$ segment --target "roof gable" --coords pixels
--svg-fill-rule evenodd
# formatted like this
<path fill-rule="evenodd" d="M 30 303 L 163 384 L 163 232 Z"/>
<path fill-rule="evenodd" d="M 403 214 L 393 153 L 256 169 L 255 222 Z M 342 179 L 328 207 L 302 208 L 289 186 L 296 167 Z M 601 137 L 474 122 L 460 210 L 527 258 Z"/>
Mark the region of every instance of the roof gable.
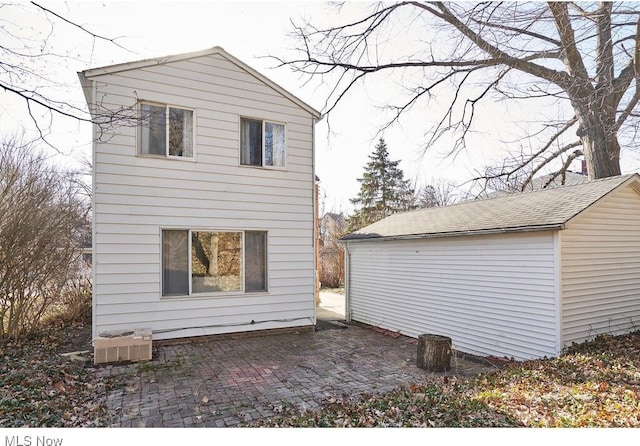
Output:
<path fill-rule="evenodd" d="M 586 182 L 587 183 L 509 195 L 481 200 L 460 203 L 448 206 L 424 209 L 390 216 L 344 237 L 342 241 L 394 238 L 415 238 L 456 236 L 477 234 L 562 229 L 567 222 L 614 190 L 632 182 L 635 189 L 640 188 L 640 174 L 631 174 Z"/>
<path fill-rule="evenodd" d="M 297 97 L 250 66 L 235 57 L 217 45 L 216 47 L 205 50 L 136 61 L 96 68 L 86 70 L 78 73 L 83 87 L 85 80 L 94 77 L 128 71 L 156 65 L 162 65 L 178 61 L 216 55 L 223 57 L 287 98 L 308 112 L 318 120 L 322 117 L 321 113 Z"/>

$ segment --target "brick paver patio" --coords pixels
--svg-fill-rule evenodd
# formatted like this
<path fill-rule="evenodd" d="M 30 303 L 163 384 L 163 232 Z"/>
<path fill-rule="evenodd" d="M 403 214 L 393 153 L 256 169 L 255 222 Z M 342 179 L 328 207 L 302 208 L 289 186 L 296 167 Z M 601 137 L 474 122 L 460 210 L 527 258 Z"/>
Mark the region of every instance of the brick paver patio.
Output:
<path fill-rule="evenodd" d="M 273 415 L 286 406 L 306 410 L 318 409 L 325 399 L 335 396 L 382 392 L 404 385 L 424 383 L 434 375 L 416 367 L 417 344 L 415 339 L 400 336 L 395 338 L 366 327 L 351 325 L 346 329 L 326 329 L 313 332 L 281 334 L 233 339 L 210 338 L 179 344 L 157 346 L 157 358 L 150 362 L 102 367 L 98 373 L 121 376 L 125 384 L 108 395 L 107 404 L 115 422 L 114 427 L 185 427 L 192 426 L 215 427 L 246 426 L 256 419 Z M 473 374 L 488 370 L 479 363 L 452 358 L 452 369 L 445 374 Z"/>

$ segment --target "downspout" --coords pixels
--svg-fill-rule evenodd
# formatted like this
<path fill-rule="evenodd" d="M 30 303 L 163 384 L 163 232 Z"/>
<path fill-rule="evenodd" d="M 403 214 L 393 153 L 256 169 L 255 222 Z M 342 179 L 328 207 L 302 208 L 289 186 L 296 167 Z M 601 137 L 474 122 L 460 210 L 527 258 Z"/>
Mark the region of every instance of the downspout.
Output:
<path fill-rule="evenodd" d="M 319 207 L 318 198 L 318 182 L 316 181 L 315 164 L 315 130 L 316 120 L 312 115 L 311 119 L 312 147 L 312 167 L 313 213 L 312 223 L 313 245 L 313 291 L 313 324 L 317 325 L 317 307 L 319 303 L 318 266 L 318 251 L 319 247 L 318 242 L 318 211 Z"/>
<path fill-rule="evenodd" d="M 92 167 L 91 190 L 92 244 L 92 257 L 91 264 L 92 288 L 92 344 L 97 335 L 97 304 L 96 291 L 97 283 L 96 279 L 97 275 L 97 268 L 96 237 L 97 237 L 96 226 L 96 144 L 98 132 L 96 126 L 93 122 L 94 114 L 95 99 L 97 95 L 97 86 L 95 81 L 87 79 L 83 73 L 78 73 L 84 91 L 89 113 L 92 121 L 91 134 L 91 153 Z"/>
<path fill-rule="evenodd" d="M 351 322 L 350 294 L 350 268 L 351 258 L 348 243 L 344 243 L 343 247 L 345 251 L 345 304 L 345 319 L 347 322 Z"/>
<path fill-rule="evenodd" d="M 554 292 L 555 296 L 555 332 L 556 330 L 555 341 L 556 343 L 555 348 L 556 357 L 562 354 L 564 348 L 563 333 L 563 296 L 562 292 L 563 288 L 562 275 L 562 263 L 561 248 L 562 240 L 561 231 L 558 230 L 554 232 L 553 240 L 554 250 L 554 272 L 555 288 Z"/>

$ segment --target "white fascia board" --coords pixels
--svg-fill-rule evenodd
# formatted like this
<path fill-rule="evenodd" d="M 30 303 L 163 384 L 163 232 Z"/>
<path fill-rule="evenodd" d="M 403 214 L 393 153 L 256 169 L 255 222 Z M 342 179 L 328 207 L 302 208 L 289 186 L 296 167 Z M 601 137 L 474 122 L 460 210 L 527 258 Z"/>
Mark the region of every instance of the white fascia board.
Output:
<path fill-rule="evenodd" d="M 499 229 L 483 230 L 426 234 L 420 234 L 373 237 L 365 238 L 341 239 L 337 242 L 343 244 L 382 241 L 411 240 L 439 238 L 458 237 L 478 235 L 487 235 L 504 234 L 560 230 L 565 229 L 565 224 L 556 224 Z"/>
<path fill-rule="evenodd" d="M 308 112 L 319 121 L 323 117 L 321 113 L 274 82 L 220 47 L 218 46 L 205 50 L 136 61 L 86 70 L 78 74 L 83 77 L 88 78 L 111 74 L 158 65 L 184 60 L 213 55 L 221 55 L 248 73 L 286 97 Z"/>

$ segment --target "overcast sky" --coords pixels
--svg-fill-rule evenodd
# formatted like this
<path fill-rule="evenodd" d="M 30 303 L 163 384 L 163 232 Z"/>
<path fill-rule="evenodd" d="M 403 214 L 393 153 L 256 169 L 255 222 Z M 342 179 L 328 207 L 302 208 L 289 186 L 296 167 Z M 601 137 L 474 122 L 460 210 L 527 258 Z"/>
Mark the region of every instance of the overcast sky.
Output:
<path fill-rule="evenodd" d="M 157 1 L 131 2 L 118 1 L 52 2 L 43 1 L 42 4 L 94 32 L 103 36 L 118 37 L 117 41 L 125 50 L 110 43 L 92 40 L 85 34 L 67 24 L 56 22 L 50 36 L 50 25 L 26 3 L 24 9 L 4 10 L 5 20 L 20 23 L 21 31 L 32 38 L 32 44 L 47 36 L 49 45 L 60 54 L 70 52 L 76 58 L 50 62 L 46 70 L 70 88 L 61 88 L 65 99 L 83 105 L 84 100 L 76 76 L 76 71 L 123 62 L 199 50 L 219 46 L 258 70 L 312 106 L 322 111 L 328 86 L 314 80 L 308 83 L 285 67 L 276 69 L 274 60 L 264 56 L 289 54 L 298 43 L 289 36 L 292 30 L 291 19 L 299 23 L 303 17 L 311 18 L 314 23 L 337 23 L 356 17 L 370 4 L 358 1 L 338 11 L 322 2 L 161 2 Z M 316 127 L 316 167 L 325 199 L 325 211 L 350 211 L 348 200 L 356 195 L 359 189 L 357 181 L 379 136 L 378 132 L 384 120 L 376 109 L 388 94 L 394 94 L 394 83 L 385 86 L 368 84 L 355 92 L 330 116 L 331 130 L 329 135 L 326 119 Z M 427 138 L 424 123 L 429 111 L 419 110 L 383 134 L 392 159 L 399 160 L 406 177 L 420 185 L 441 179 L 459 184 L 474 176 L 475 170 L 501 158 L 497 141 L 514 137 L 505 123 L 503 112 L 513 116 L 535 113 L 516 105 L 495 104 L 495 109 L 478 117 L 480 128 L 485 130 L 474 136 L 474 148 L 453 158 L 444 158 L 446 143 L 421 157 L 423 146 Z M 90 155 L 90 126 L 55 118 L 51 130 L 56 146 L 65 147 L 65 156 L 56 156 L 57 161 L 65 162 Z M 24 123 L 23 103 L 0 92 L 0 130 L 7 132 Z M 637 153 L 624 159 L 623 172 L 640 167 Z M 396 49 L 402 52 L 402 43 L 399 39 Z"/>

